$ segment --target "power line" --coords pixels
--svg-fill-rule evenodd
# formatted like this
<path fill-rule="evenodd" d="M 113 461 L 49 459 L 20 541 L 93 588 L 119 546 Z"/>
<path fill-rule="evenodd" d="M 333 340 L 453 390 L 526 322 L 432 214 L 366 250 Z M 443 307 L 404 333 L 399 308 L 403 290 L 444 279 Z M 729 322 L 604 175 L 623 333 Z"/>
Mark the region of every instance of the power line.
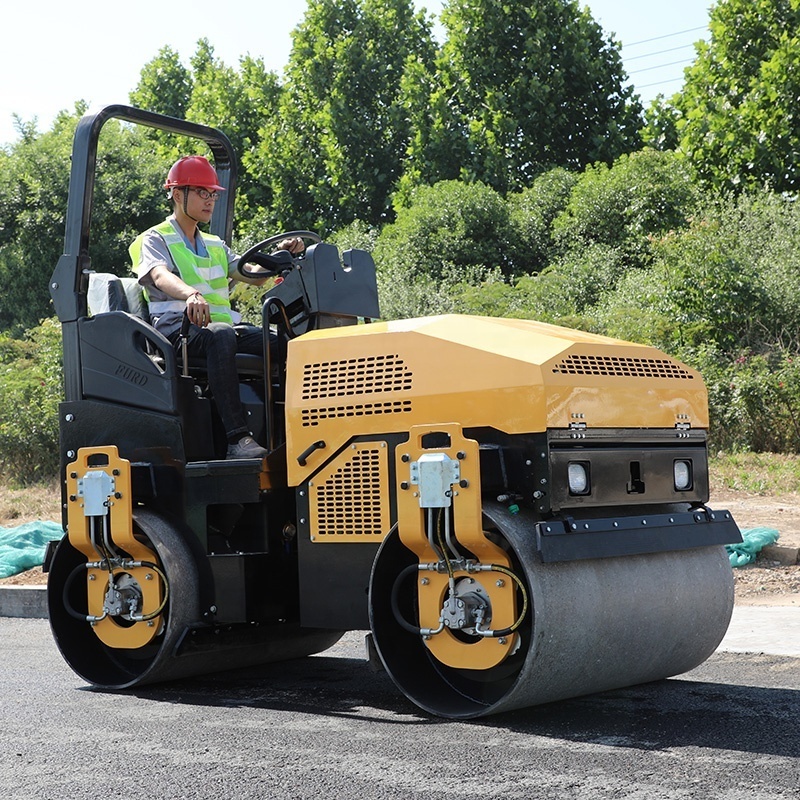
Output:
<path fill-rule="evenodd" d="M 686 64 L 690 63 L 693 59 L 685 59 L 681 60 L 652 66 L 632 71 L 628 74 L 632 75 L 641 73 L 646 71 L 650 71 L 663 68 L 682 64 Z"/>
<path fill-rule="evenodd" d="M 673 79 L 665 80 L 643 85 L 635 85 L 634 88 L 638 90 L 671 83 L 682 81 L 684 77 L 679 77 Z"/>
<path fill-rule="evenodd" d="M 627 44 L 623 44 L 623 49 L 626 47 L 631 47 L 655 41 L 673 37 L 684 34 L 695 32 L 701 30 L 707 30 L 707 26 L 697 27 L 655 37 Z"/>
<path fill-rule="evenodd" d="M 637 91 L 673 83 L 681 82 L 685 78 L 679 77 L 667 80 L 662 80 L 640 85 L 634 83 L 630 76 L 653 70 L 666 68 L 679 65 L 688 65 L 693 61 L 692 57 L 677 61 L 669 62 L 633 70 L 628 73 L 629 80 Z M 700 26 L 629 43 L 622 45 L 622 50 L 632 47 L 646 44 L 700 31 L 707 31 L 709 26 Z M 686 49 L 694 46 L 694 42 L 630 57 L 623 57 L 623 63 L 657 56 Z"/>
<path fill-rule="evenodd" d="M 681 50 L 694 47 L 693 43 L 684 45 L 644 54 L 627 58 L 624 60 L 627 62 L 634 60 L 638 60 Z"/>

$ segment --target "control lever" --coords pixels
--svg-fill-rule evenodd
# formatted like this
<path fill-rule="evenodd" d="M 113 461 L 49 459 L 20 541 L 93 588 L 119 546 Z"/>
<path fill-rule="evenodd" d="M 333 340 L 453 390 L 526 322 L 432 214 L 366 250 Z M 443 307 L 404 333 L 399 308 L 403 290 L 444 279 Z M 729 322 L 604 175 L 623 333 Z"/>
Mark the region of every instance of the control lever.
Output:
<path fill-rule="evenodd" d="M 191 322 L 188 316 L 188 312 L 184 311 L 182 323 L 180 331 L 180 337 L 182 364 L 182 377 L 189 377 L 188 364 L 188 334 Z"/>

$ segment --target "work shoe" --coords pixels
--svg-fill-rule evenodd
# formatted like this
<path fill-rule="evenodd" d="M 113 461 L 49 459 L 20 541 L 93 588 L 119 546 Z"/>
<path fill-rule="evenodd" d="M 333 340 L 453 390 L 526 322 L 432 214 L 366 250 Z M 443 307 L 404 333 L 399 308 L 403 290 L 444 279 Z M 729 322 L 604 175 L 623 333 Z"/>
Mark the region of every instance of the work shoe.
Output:
<path fill-rule="evenodd" d="M 268 451 L 262 447 L 250 436 L 245 436 L 239 440 L 237 444 L 228 444 L 226 459 L 249 458 L 263 458 L 267 455 Z"/>

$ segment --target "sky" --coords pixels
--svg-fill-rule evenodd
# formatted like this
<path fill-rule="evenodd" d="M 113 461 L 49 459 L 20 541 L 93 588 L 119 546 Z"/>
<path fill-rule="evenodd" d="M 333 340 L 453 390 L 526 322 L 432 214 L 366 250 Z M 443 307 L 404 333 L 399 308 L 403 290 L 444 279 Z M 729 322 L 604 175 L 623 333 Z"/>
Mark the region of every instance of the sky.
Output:
<path fill-rule="evenodd" d="M 263 59 L 267 69 L 282 73 L 291 49 L 290 33 L 303 18 L 307 0 L 197 0 L 181 5 L 160 0 L 144 0 L 123 4 L 101 0 L 25 0 L 11 4 L 4 12 L 4 56 L 0 70 L 0 146 L 19 140 L 13 117 L 15 113 L 26 123 L 36 119 L 39 132 L 48 130 L 59 110 L 73 111 L 76 101 L 85 100 L 93 112 L 108 104 L 127 103 L 129 93 L 137 86 L 142 68 L 168 44 L 187 66 L 200 38 L 208 38 L 217 58 L 234 68 L 244 54 Z M 694 57 L 692 43 L 707 36 L 708 10 L 713 0 L 670 0 L 664 3 L 641 0 L 578 0 L 589 7 L 596 21 L 622 45 L 622 55 L 626 70 L 646 106 L 659 92 L 669 96 L 681 88 L 683 69 Z M 445 0 L 415 0 L 416 6 L 436 15 Z"/>

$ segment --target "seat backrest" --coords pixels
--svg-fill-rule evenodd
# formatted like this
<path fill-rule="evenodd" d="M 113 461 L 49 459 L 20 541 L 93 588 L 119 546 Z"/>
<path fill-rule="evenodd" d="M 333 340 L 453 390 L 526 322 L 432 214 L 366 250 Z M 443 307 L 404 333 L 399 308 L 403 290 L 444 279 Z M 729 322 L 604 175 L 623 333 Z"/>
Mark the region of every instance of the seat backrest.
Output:
<path fill-rule="evenodd" d="M 120 277 L 111 273 L 100 273 L 92 272 L 89 276 L 89 284 L 87 294 L 87 301 L 90 312 L 93 316 L 112 311 L 124 311 L 135 315 L 144 321 L 149 323 L 149 314 L 146 301 L 141 286 L 136 278 L 130 277 Z"/>

